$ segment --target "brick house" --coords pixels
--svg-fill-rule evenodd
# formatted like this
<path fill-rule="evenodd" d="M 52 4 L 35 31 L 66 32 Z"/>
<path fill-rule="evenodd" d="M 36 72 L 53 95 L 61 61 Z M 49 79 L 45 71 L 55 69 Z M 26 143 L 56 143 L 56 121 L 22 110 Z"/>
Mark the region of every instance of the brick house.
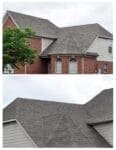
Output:
<path fill-rule="evenodd" d="M 16 69 L 12 69 L 9 64 L 4 73 L 9 73 L 8 68 L 13 73 L 17 74 L 21 74 L 25 73 L 25 66 L 26 68 L 26 73 L 29 74 L 45 74 L 52 73 L 50 74 L 58 73 L 69 74 L 67 73 L 76 74 L 96 74 L 94 73 L 111 74 L 113 71 L 113 55 L 112 48 L 113 36 L 110 32 L 105 29 L 100 25 L 96 23 L 94 24 L 83 25 L 68 27 L 58 27 L 48 20 L 35 17 L 11 11 L 7 11 L 5 15 L 4 14 L 3 25 L 3 29 L 5 29 L 9 27 L 23 28 L 27 28 L 28 27 L 32 29 L 32 31 L 36 32 L 36 36 L 34 38 L 30 39 L 31 45 L 33 48 L 37 50 L 37 57 L 35 60 L 34 64 L 30 65 L 23 66 L 19 66 L 20 69 L 14 68 Z"/>

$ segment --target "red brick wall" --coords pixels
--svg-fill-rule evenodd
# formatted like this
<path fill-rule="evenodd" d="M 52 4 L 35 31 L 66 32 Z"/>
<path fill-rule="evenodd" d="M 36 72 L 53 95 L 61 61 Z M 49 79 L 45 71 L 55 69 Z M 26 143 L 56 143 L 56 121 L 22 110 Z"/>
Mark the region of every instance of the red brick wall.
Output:
<path fill-rule="evenodd" d="M 77 66 L 78 70 L 77 68 L 79 74 L 86 73 L 95 73 L 96 65 L 96 58 L 94 57 L 95 58 L 89 57 L 84 57 L 84 60 L 82 56 L 75 56 L 75 60 L 76 59 L 78 63 L 77 62 Z M 69 64 L 70 56 L 65 56 L 64 55 L 60 56 L 60 57 L 62 61 L 62 73 L 64 74 L 69 72 Z M 55 73 L 55 65 L 57 57 L 58 56 L 51 56 L 51 73 Z M 84 68 L 82 69 L 82 64 L 83 62 L 81 61 L 84 61 L 84 62 L 84 66 L 83 66 Z"/>
<path fill-rule="evenodd" d="M 84 73 L 87 74 L 91 74 L 89 73 L 94 74 L 95 73 L 97 68 L 96 69 L 97 65 L 96 62 L 96 58 L 94 57 L 85 57 L 84 60 Z"/>
<path fill-rule="evenodd" d="M 70 56 L 61 55 L 60 57 L 62 61 L 62 72 L 63 74 L 67 74 L 69 71 L 69 64 Z M 57 58 L 57 56 L 53 55 L 51 57 L 51 73 L 55 73 L 55 65 Z M 74 58 L 78 60 L 78 57 L 77 56 Z M 79 63 L 78 64 L 80 67 Z M 80 71 L 79 68 L 78 70 Z M 78 66 L 77 67 L 78 69 Z"/>
<path fill-rule="evenodd" d="M 37 56 L 34 62 L 34 64 L 30 65 L 28 63 L 27 68 L 27 73 L 30 74 L 46 73 L 48 72 L 47 60 L 44 61 L 44 60 L 39 57 L 39 55 L 41 51 L 41 43 L 42 45 L 41 40 L 41 38 L 37 37 L 33 37 L 35 38 L 30 39 L 30 43 L 31 47 L 35 49 L 37 52 Z M 3 27 L 3 29 L 5 29 L 9 27 L 14 27 L 12 28 L 16 27 L 16 26 L 10 17 L 9 16 Z M 14 71 L 15 74 L 23 74 L 24 72 L 24 66 L 18 65 L 18 66 L 20 69 L 15 68 Z"/>
<path fill-rule="evenodd" d="M 113 63 L 112 62 L 102 61 L 97 61 L 97 68 L 100 68 L 101 69 L 101 73 L 104 73 L 104 65 L 107 64 L 108 64 L 108 70 L 107 74 L 112 74 L 113 72 Z"/>

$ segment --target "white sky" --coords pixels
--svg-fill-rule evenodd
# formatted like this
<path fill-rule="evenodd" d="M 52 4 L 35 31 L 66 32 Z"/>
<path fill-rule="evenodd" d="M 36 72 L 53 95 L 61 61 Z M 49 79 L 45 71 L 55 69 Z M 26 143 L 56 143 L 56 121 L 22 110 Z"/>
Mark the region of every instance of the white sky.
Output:
<path fill-rule="evenodd" d="M 113 87 L 113 81 L 112 76 L 108 75 L 43 75 L 35 76 L 37 75 L 29 76 L 31 75 L 23 76 L 12 75 L 10 76 L 4 75 L 3 78 L 3 105 L 5 106 L 18 97 L 28 98 L 32 98 L 37 99 L 55 101 L 64 102 L 81 104 L 85 103 L 90 100 L 101 91 L 104 89 L 111 88 Z"/>
<path fill-rule="evenodd" d="M 70 1 L 66 2 L 55 0 L 54 2 L 12 2 L 7 2 L 3 3 L 3 12 L 4 14 L 6 10 L 10 10 L 19 12 L 31 15 L 49 19 L 51 21 L 57 25 L 58 26 L 71 26 L 83 24 L 98 23 L 105 27 L 107 29 L 112 32 L 112 17 L 113 19 L 112 10 L 112 3 L 108 2 L 81 2 L 77 1 L 77 2 Z"/>

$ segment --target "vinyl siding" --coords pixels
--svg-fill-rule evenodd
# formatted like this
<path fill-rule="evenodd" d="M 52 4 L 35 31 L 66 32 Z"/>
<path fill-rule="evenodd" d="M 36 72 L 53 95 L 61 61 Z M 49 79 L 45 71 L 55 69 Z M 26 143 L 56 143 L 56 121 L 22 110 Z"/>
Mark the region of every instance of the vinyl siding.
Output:
<path fill-rule="evenodd" d="M 24 131 L 22 127 L 16 122 L 9 122 L 11 123 L 4 124 L 3 127 L 3 147 L 35 147 L 35 145 L 27 135 Z"/>
<path fill-rule="evenodd" d="M 42 52 L 54 41 L 52 39 L 42 38 Z"/>
<path fill-rule="evenodd" d="M 106 123 L 102 124 L 99 124 L 94 126 L 94 127 L 97 131 L 97 133 L 98 131 L 100 135 L 104 137 L 104 140 L 105 138 L 107 142 L 108 141 L 112 146 L 113 144 L 113 123 Z"/>
<path fill-rule="evenodd" d="M 93 52 L 98 53 L 99 57 L 98 55 L 97 60 L 102 61 L 113 61 L 113 54 L 108 52 L 108 49 L 110 45 L 112 48 L 112 40 L 108 39 L 100 38 L 96 38 L 92 44 L 87 51 L 88 52 Z"/>

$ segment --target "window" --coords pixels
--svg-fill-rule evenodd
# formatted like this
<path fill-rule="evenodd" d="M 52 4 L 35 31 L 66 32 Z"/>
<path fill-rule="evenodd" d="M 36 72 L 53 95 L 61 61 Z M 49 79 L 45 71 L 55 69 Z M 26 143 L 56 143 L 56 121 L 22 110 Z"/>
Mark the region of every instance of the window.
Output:
<path fill-rule="evenodd" d="M 4 74 L 13 74 L 14 72 L 14 70 L 10 64 L 7 64 L 5 68 L 4 69 Z"/>
<path fill-rule="evenodd" d="M 108 64 L 104 64 L 104 73 L 107 73 L 108 71 Z"/>
<path fill-rule="evenodd" d="M 111 53 L 112 53 L 112 47 L 110 45 L 108 48 L 108 52 Z"/>
<path fill-rule="evenodd" d="M 56 73 L 62 73 L 62 62 L 60 58 L 57 58 L 56 63 L 56 68 L 55 66 L 56 70 Z"/>
<path fill-rule="evenodd" d="M 74 74 L 72 73 L 77 73 L 77 66 L 78 66 L 77 62 L 75 58 L 71 58 L 69 62 L 69 73 Z"/>

